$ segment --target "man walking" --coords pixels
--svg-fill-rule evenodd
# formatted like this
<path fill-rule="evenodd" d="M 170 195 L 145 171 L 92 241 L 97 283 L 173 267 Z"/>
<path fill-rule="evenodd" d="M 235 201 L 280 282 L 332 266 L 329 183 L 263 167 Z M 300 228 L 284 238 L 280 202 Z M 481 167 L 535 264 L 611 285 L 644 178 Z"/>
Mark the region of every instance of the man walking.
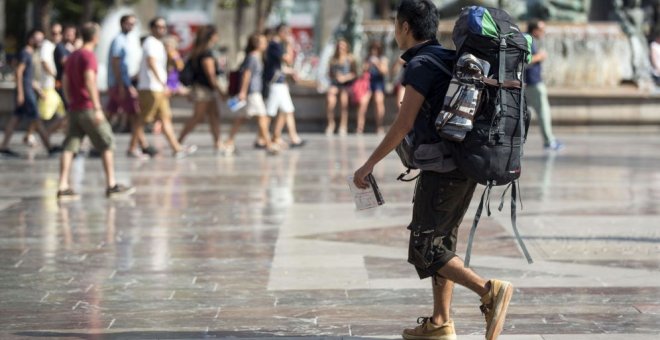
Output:
<path fill-rule="evenodd" d="M 131 125 L 131 131 L 133 131 L 139 110 L 138 95 L 136 88 L 133 86 L 128 69 L 128 35 L 133 29 L 136 23 L 136 19 L 134 15 L 124 15 L 120 19 L 121 32 L 111 43 L 108 61 L 108 94 L 109 98 L 106 109 L 110 117 L 114 117 L 118 119 L 119 131 L 123 131 L 127 125 Z M 143 152 L 153 156 L 158 152 L 153 148 L 146 148 L 146 144 L 144 140 L 140 140 L 140 145 L 145 146 L 144 150 L 131 150 L 128 155 L 130 157 L 140 157 Z"/>
<path fill-rule="evenodd" d="M 57 92 L 56 87 L 57 67 L 55 59 L 55 54 L 56 46 L 62 42 L 62 25 L 58 23 L 53 23 L 50 28 L 50 39 L 44 40 L 40 50 L 41 64 L 42 68 L 41 93 L 39 100 L 39 110 L 41 118 L 45 121 L 51 120 L 54 116 L 56 120 L 49 129 L 49 134 L 51 134 L 63 126 L 65 114 L 65 107 L 61 97 Z"/>
<path fill-rule="evenodd" d="M 464 265 L 463 261 L 455 254 L 458 228 L 469 205 L 477 183 L 468 178 L 448 158 L 443 160 L 443 172 L 422 171 L 416 183 L 412 221 L 407 229 L 411 230 L 408 261 L 415 266 L 420 279 L 432 277 L 433 301 L 433 312 L 431 316 L 418 318 L 419 327 L 403 330 L 403 339 L 455 340 L 454 321 L 449 316 L 454 282 L 462 285 L 476 293 L 481 299 L 481 309 L 486 319 L 486 340 L 496 339 L 502 330 L 513 288 L 510 283 L 494 279 L 486 280 Z M 368 187 L 366 177 L 372 172 L 375 165 L 397 147 L 411 130 L 419 137 L 426 131 L 435 131 L 435 126 L 426 126 L 435 122 L 435 116 L 441 109 L 445 94 L 441 89 L 446 87 L 452 78 L 432 63 L 426 61 L 427 56 L 416 58 L 420 54 L 432 53 L 442 60 L 452 59 L 453 53 L 442 48 L 436 39 L 438 20 L 436 7 L 431 0 L 402 0 L 398 6 L 394 34 L 399 48 L 405 52 L 401 57 L 406 63 L 402 86 L 406 87 L 400 110 L 391 128 L 364 165 L 354 173 L 354 184 L 360 188 Z M 430 120 L 426 118 L 430 114 L 434 117 Z"/>
<path fill-rule="evenodd" d="M 49 137 L 39 117 L 37 98 L 37 91 L 34 87 L 34 69 L 32 59 L 35 52 L 41 45 L 44 39 L 44 33 L 40 30 L 36 29 L 29 32 L 27 44 L 23 50 L 19 53 L 18 62 L 15 73 L 16 79 L 16 88 L 15 99 L 16 107 L 13 115 L 7 123 L 3 141 L 0 147 L 0 155 L 8 157 L 18 157 L 19 154 L 9 149 L 9 144 L 14 131 L 19 122 L 24 119 L 29 121 L 28 131 L 33 130 L 37 131 L 46 149 L 51 154 L 61 151 L 59 147 L 52 147 L 49 141 Z"/>
<path fill-rule="evenodd" d="M 171 112 L 169 100 L 170 93 L 167 84 L 167 56 L 165 47 L 161 40 L 165 35 L 167 31 L 166 21 L 161 16 L 150 21 L 151 35 L 146 38 L 143 43 L 143 55 L 140 67 L 138 85 L 140 108 L 140 114 L 135 121 L 131 140 L 129 146 L 129 154 L 135 150 L 140 139 L 146 140 L 144 133 L 144 125 L 158 119 L 162 121 L 163 133 L 171 147 L 175 157 L 183 157 L 196 150 L 195 145 L 184 149 L 177 140 L 173 130 Z"/>
<path fill-rule="evenodd" d="M 102 111 L 99 92 L 97 86 L 97 61 L 94 53 L 94 49 L 98 43 L 100 27 L 94 23 L 85 23 L 81 29 L 83 47 L 69 56 L 65 68 L 65 73 L 63 79 L 63 86 L 69 106 L 69 124 L 66 138 L 64 144 L 64 151 L 61 157 L 60 176 L 57 197 L 61 200 L 70 200 L 79 198 L 77 193 L 72 190 L 69 184 L 70 170 L 74 154 L 78 152 L 82 141 L 85 136 L 89 136 L 94 148 L 100 153 L 106 178 L 106 194 L 109 198 L 132 194 L 136 189 L 115 183 L 114 169 L 113 146 L 114 139 L 110 125 Z"/>
<path fill-rule="evenodd" d="M 287 74 L 292 74 L 290 65 L 293 63 L 293 52 L 290 40 L 290 28 L 285 24 L 280 24 L 276 29 L 274 37 L 269 43 L 266 53 L 266 61 L 264 75 L 264 87 L 266 87 L 267 101 L 266 106 L 268 115 L 272 117 L 277 116 L 273 134 L 273 142 L 278 144 L 282 143 L 281 137 L 283 129 L 286 123 L 290 140 L 289 146 L 293 148 L 303 146 L 304 142 L 298 134 L 294 114 L 295 110 L 286 79 Z"/>
<path fill-rule="evenodd" d="M 65 100 L 61 84 L 62 79 L 64 72 L 64 66 L 69 55 L 75 51 L 75 42 L 77 34 L 77 30 L 75 26 L 66 25 L 63 29 L 63 33 L 62 40 L 55 46 L 54 55 L 54 61 L 57 75 L 56 76 L 56 88 L 62 99 Z M 64 103 L 65 107 L 68 104 Z"/>
<path fill-rule="evenodd" d="M 528 33 L 533 38 L 532 47 L 532 58 L 530 63 L 526 69 L 525 76 L 527 85 L 525 95 L 528 103 L 534 110 L 538 116 L 544 143 L 545 150 L 550 151 L 558 151 L 564 148 L 564 144 L 556 139 L 552 132 L 552 120 L 547 90 L 542 78 L 542 63 L 547 57 L 547 52 L 539 46 L 545 34 L 545 22 L 537 20 L 533 20 L 528 23 Z"/>

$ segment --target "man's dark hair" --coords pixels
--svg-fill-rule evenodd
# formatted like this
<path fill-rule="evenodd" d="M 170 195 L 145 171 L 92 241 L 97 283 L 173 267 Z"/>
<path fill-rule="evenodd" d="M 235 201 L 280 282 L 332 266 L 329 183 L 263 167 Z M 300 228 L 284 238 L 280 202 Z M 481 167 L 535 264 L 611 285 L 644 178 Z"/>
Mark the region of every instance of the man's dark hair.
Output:
<path fill-rule="evenodd" d="M 31 39 L 38 33 L 44 33 L 43 30 L 42 30 L 38 28 L 34 28 L 29 31 L 28 32 L 26 36 L 26 44 L 29 43 L 30 39 Z"/>
<path fill-rule="evenodd" d="M 527 26 L 527 31 L 528 33 L 532 33 L 534 31 L 539 28 L 541 21 L 542 20 L 536 19 L 532 19 L 528 21 Z"/>
<path fill-rule="evenodd" d="M 279 33 L 281 32 L 281 30 L 288 27 L 288 24 L 286 23 L 281 23 L 277 25 L 275 29 L 276 32 Z"/>
<path fill-rule="evenodd" d="M 92 41 L 99 30 L 99 25 L 93 22 L 87 22 L 81 26 L 80 33 L 84 43 L 87 43 Z"/>
<path fill-rule="evenodd" d="M 158 17 L 153 18 L 149 23 L 149 27 L 152 29 L 154 29 L 159 21 L 161 20 L 165 21 L 166 20 L 162 17 L 156 16 Z"/>
<path fill-rule="evenodd" d="M 131 18 L 133 18 L 136 16 L 132 14 L 126 14 L 128 15 L 123 15 L 120 19 L 120 24 L 122 25 Z"/>
<path fill-rule="evenodd" d="M 429 0 L 402 0 L 399 4 L 397 10 L 397 19 L 400 25 L 404 22 L 407 22 L 415 39 L 420 41 L 432 39 L 436 38 L 439 22 L 439 18 L 437 9 L 433 2 Z"/>

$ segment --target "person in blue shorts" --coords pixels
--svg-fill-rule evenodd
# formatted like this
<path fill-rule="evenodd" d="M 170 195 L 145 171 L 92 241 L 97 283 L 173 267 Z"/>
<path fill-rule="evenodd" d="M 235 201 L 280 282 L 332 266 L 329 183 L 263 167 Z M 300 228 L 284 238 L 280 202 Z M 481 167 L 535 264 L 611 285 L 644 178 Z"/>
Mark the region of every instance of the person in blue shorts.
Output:
<path fill-rule="evenodd" d="M 34 88 L 34 69 L 32 61 L 33 54 L 38 50 L 44 39 L 44 34 L 41 30 L 35 29 L 28 33 L 27 40 L 27 44 L 19 54 L 18 59 L 18 64 L 16 68 L 16 76 L 15 109 L 14 114 L 10 119 L 5 127 L 5 131 L 4 138 L 0 147 L 0 155 L 8 157 L 17 157 L 20 155 L 9 148 L 9 144 L 14 131 L 17 125 L 23 120 L 29 121 L 29 130 L 36 130 L 49 154 L 58 153 L 61 148 L 51 146 L 48 135 L 44 127 L 39 118 L 39 114 L 37 100 L 38 96 L 37 89 Z"/>

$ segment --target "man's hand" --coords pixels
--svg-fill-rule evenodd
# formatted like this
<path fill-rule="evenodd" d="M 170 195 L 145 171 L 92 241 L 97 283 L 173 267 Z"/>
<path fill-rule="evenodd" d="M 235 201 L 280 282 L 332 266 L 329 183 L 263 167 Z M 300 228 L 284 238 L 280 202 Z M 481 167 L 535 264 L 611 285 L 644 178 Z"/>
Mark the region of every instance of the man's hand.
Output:
<path fill-rule="evenodd" d="M 105 116 L 101 108 L 97 108 L 94 112 L 95 112 L 94 119 L 94 125 L 96 126 L 100 125 L 105 118 Z"/>
<path fill-rule="evenodd" d="M 136 98 L 138 97 L 138 93 L 136 88 L 133 86 L 129 86 L 128 88 L 128 92 L 130 96 L 130 98 Z"/>
<path fill-rule="evenodd" d="M 16 103 L 17 101 L 17 106 L 21 106 L 25 103 L 25 99 L 23 94 L 19 93 L 17 96 Z"/>
<path fill-rule="evenodd" d="M 369 184 L 366 180 L 367 176 L 372 173 L 373 169 L 374 166 L 367 162 L 362 167 L 355 171 L 353 180 L 356 187 L 361 188 L 359 189 L 364 189 L 368 188 Z"/>

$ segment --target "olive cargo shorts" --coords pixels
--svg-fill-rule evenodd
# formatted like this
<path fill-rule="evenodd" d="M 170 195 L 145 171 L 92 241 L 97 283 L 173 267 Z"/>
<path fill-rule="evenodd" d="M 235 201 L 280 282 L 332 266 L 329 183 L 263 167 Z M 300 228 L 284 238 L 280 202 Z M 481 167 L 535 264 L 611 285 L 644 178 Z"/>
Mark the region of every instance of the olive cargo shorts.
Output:
<path fill-rule="evenodd" d="M 446 264 L 455 256 L 458 229 L 468 208 L 476 186 L 476 182 L 468 178 L 458 170 L 445 173 L 423 171 L 417 181 L 414 196 L 413 217 L 409 226 L 410 234 L 408 262 L 415 266 L 421 280 L 422 279 L 436 275 L 438 270 Z"/>
<path fill-rule="evenodd" d="M 93 146 L 97 151 L 102 152 L 113 148 L 114 139 L 111 126 L 105 117 L 98 123 L 96 123 L 94 110 L 71 111 L 69 114 L 68 129 L 63 146 L 66 151 L 70 151 L 74 153 L 78 152 L 84 136 L 89 136 Z"/>

